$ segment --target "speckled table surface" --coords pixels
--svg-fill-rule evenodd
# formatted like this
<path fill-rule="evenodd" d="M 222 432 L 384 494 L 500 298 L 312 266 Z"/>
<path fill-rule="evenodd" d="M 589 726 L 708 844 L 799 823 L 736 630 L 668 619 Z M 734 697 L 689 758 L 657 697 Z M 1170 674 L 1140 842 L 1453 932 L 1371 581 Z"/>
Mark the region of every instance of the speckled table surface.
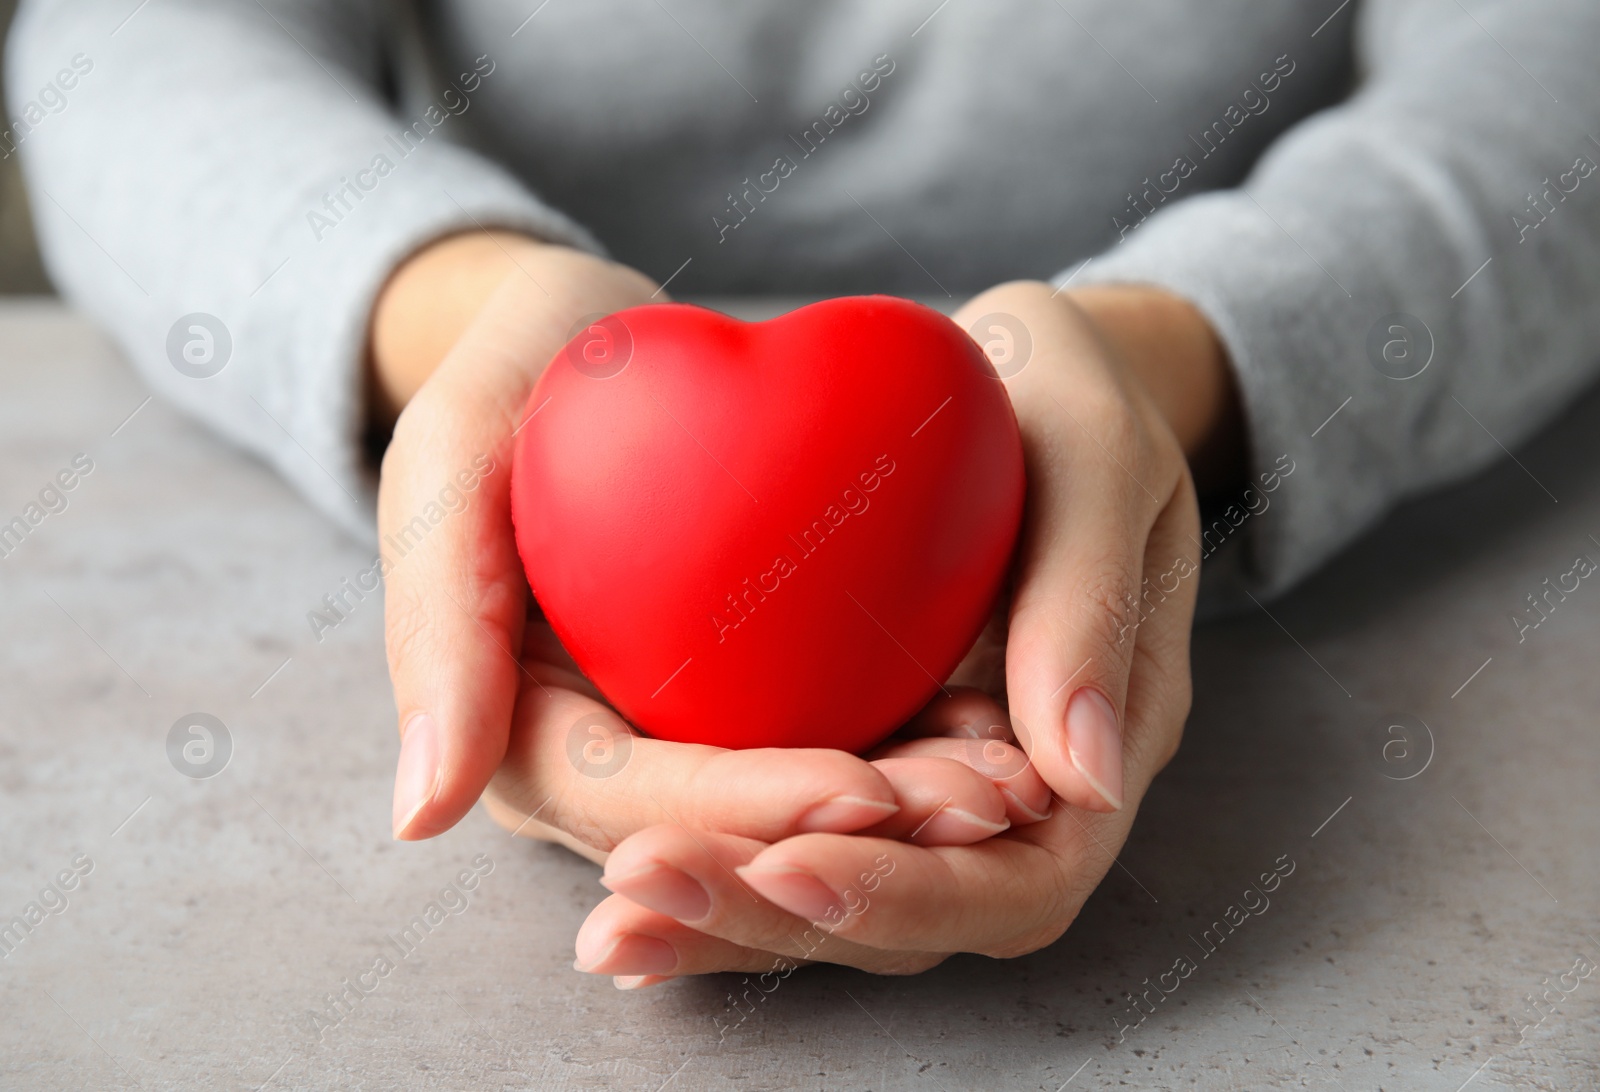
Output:
<path fill-rule="evenodd" d="M 574 930 L 603 893 L 594 867 L 551 847 L 515 842 L 478 812 L 434 843 L 396 845 L 387 830 L 395 737 L 375 598 L 318 643 L 305 613 L 368 558 L 270 473 L 155 401 L 147 395 L 107 341 L 57 304 L 0 304 L 0 521 L 18 514 L 80 454 L 94 467 L 0 564 L 0 923 L 0 1086 L 8 1088 L 239 1088 L 1013 1089 L 1326 1087 L 1431 1090 L 1600 1087 L 1600 897 L 1600 669 L 1600 590 L 1585 582 L 1521 642 L 1509 613 L 1585 553 L 1600 559 L 1600 400 L 1591 398 L 1510 464 L 1402 512 L 1267 615 L 1203 627 L 1196 640 L 1197 699 L 1181 755 L 1157 783 L 1119 863 L 1061 943 L 1015 962 L 960 957 L 917 979 L 879 979 L 829 967 L 793 975 L 726 1037 L 733 977 L 686 981 L 634 995 L 570 971 Z M 311 1017 L 474 860 L 487 873 L 450 916 L 321 1036 Z M 220 719 L 232 744 L 227 768 L 205 780 L 183 776 L 168 755 L 168 728 L 196 710 Z M 1246 891 L 1281 861 L 1294 868 L 1266 897 Z M 1238 923 L 1220 946 L 1206 929 L 1231 915 Z M 1129 993 L 1155 1011 L 1138 1025 Z"/>

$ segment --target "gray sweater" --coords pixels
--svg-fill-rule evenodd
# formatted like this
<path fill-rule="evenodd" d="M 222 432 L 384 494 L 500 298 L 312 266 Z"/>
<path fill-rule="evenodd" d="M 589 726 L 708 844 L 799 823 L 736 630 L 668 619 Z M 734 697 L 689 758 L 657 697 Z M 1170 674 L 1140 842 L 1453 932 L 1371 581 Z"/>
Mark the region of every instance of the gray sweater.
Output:
<path fill-rule="evenodd" d="M 277 467 L 318 505 L 357 533 L 371 536 L 373 481 L 362 451 L 361 354 L 374 293 L 408 252 L 443 234 L 493 224 L 600 251 L 666 280 L 674 294 L 891 292 L 944 300 L 1011 278 L 1157 283 L 1195 301 L 1222 336 L 1240 378 L 1251 440 L 1253 487 L 1208 523 L 1205 550 L 1229 561 L 1213 571 L 1267 594 L 1288 587 L 1405 495 L 1467 474 L 1500 457 L 1568 402 L 1600 366 L 1600 5 L 1592 0 L 880 0 L 870 4 L 664 0 L 152 0 L 25 1 L 8 48 L 11 115 L 0 152 L 22 154 L 50 269 L 67 295 L 110 330 L 154 388 Z"/>

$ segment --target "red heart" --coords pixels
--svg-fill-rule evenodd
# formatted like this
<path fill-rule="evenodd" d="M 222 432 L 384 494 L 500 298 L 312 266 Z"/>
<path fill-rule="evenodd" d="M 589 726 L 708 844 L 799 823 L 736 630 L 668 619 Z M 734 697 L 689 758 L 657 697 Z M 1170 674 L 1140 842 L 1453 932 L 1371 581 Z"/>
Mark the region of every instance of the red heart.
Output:
<path fill-rule="evenodd" d="M 832 747 L 860 753 L 895 729 L 931 697 L 977 639 L 1000 588 L 1020 523 L 1025 490 L 1020 438 L 1008 396 L 979 347 L 946 316 L 905 300 L 876 296 L 830 300 L 763 323 L 746 323 L 697 307 L 667 303 L 629 309 L 593 323 L 556 356 L 534 388 L 515 450 L 511 498 L 518 546 L 532 588 L 554 631 L 581 669 L 632 724 L 655 737 L 730 747 Z"/>

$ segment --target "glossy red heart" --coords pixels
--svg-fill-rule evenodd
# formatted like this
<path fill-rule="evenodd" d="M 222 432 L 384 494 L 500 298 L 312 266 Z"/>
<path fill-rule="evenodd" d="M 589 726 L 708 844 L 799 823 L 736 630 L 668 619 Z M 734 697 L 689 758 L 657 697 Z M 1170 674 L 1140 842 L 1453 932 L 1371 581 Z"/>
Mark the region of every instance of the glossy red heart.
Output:
<path fill-rule="evenodd" d="M 629 722 L 654 737 L 731 747 L 832 747 L 860 753 L 894 730 L 930 699 L 975 641 L 1001 587 L 1022 516 L 1024 477 L 1019 432 L 1007 393 L 978 346 L 943 314 L 905 300 L 876 296 L 830 300 L 757 324 L 677 303 L 632 308 L 592 323 L 555 357 L 535 387 L 517 440 L 512 477 L 513 514 L 520 555 L 540 607 L 572 658 Z"/>

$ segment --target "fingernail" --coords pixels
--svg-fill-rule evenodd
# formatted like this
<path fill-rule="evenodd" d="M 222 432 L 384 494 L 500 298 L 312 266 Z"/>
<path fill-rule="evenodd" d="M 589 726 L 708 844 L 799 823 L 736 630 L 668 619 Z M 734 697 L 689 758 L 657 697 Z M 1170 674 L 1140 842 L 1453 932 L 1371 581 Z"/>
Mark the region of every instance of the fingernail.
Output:
<path fill-rule="evenodd" d="M 1074 694 L 1068 705 L 1066 719 L 1069 760 L 1112 810 L 1121 810 L 1123 785 L 1122 740 L 1114 709 L 1102 693 L 1091 687 L 1083 687 Z"/>
<path fill-rule="evenodd" d="M 711 911 L 711 898 L 703 885 L 680 869 L 653 861 L 643 868 L 619 876 L 603 876 L 599 882 L 608 889 L 646 908 L 679 920 L 693 922 L 705 918 Z"/>
<path fill-rule="evenodd" d="M 1008 788 L 1003 787 L 999 790 L 1021 813 L 1033 822 L 1043 821 L 1050 818 L 1053 812 L 1047 811 L 1042 813 L 1035 810 L 1028 805 L 1015 793 Z"/>
<path fill-rule="evenodd" d="M 402 733 L 402 744 L 397 766 L 393 812 L 393 834 L 396 839 L 405 838 L 411 824 L 419 812 L 433 797 L 437 790 L 440 776 L 439 738 L 436 723 L 429 713 L 419 712 L 408 721 Z"/>
<path fill-rule="evenodd" d="M 614 976 L 613 983 L 616 989 L 625 991 L 643 988 L 672 980 L 672 976 L 650 975 L 636 975 L 634 976 Z"/>
<path fill-rule="evenodd" d="M 938 812 L 917 829 L 912 840 L 915 845 L 940 844 L 945 845 L 968 844 L 988 838 L 1007 830 L 1011 824 L 1009 818 L 996 822 L 987 820 L 965 809 L 947 807 Z"/>
<path fill-rule="evenodd" d="M 803 814 L 797 822 L 797 828 L 802 832 L 850 833 L 882 821 L 900 810 L 897 803 L 879 801 L 848 795 L 840 795 L 816 805 Z"/>
<path fill-rule="evenodd" d="M 831 915 L 837 916 L 845 912 L 838 896 L 812 874 L 793 869 L 780 869 L 772 870 L 745 866 L 735 869 L 736 873 L 763 896 L 784 910 L 813 922 L 825 921 Z"/>
<path fill-rule="evenodd" d="M 679 957 L 672 945 L 658 938 L 634 934 L 624 937 L 622 943 L 613 951 L 608 969 L 613 975 L 628 978 L 640 978 L 671 973 L 678 967 Z"/>
<path fill-rule="evenodd" d="M 609 941 L 598 954 L 585 957 L 583 938 L 580 934 L 578 956 L 573 965 L 575 970 L 587 973 L 597 973 L 625 977 L 639 977 L 668 974 L 678 966 L 678 955 L 671 945 L 658 938 L 635 934 L 624 934 Z"/>

